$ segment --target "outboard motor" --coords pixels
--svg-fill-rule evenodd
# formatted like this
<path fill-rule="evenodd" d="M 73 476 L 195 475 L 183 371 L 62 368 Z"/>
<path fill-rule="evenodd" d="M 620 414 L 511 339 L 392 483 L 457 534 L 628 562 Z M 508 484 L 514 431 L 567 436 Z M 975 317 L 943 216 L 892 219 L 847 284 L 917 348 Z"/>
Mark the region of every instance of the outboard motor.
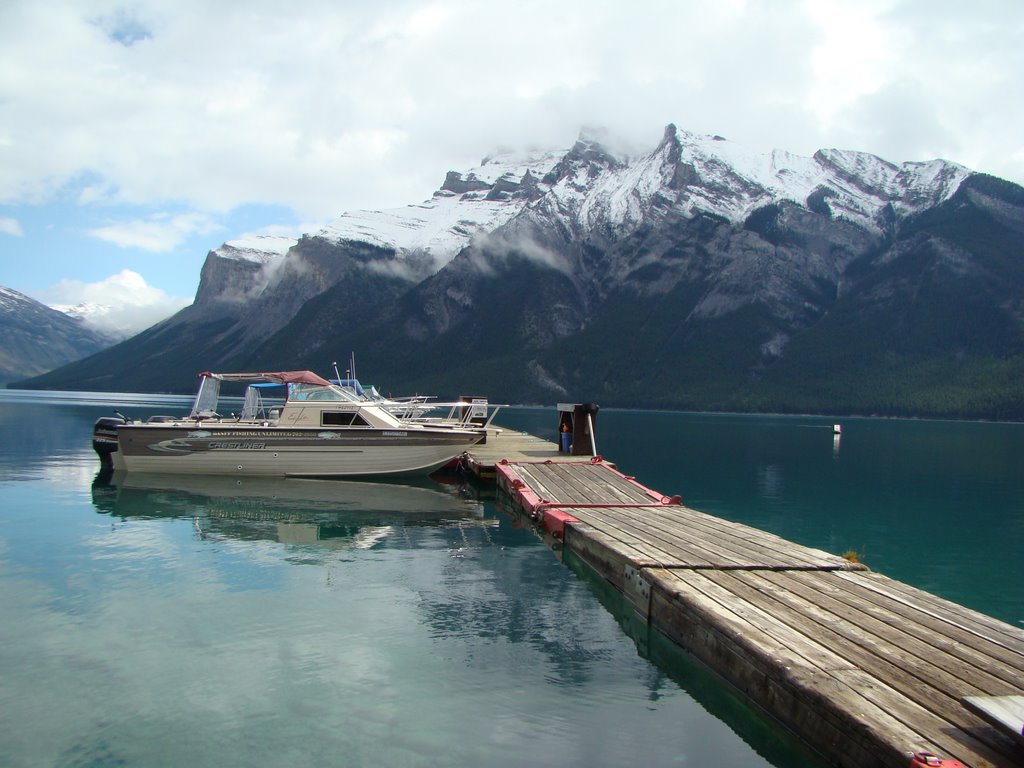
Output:
<path fill-rule="evenodd" d="M 108 466 L 112 464 L 112 454 L 118 449 L 118 426 L 128 423 L 128 419 L 120 415 L 99 418 L 94 424 L 93 441 L 93 447 L 99 456 L 102 466 Z"/>

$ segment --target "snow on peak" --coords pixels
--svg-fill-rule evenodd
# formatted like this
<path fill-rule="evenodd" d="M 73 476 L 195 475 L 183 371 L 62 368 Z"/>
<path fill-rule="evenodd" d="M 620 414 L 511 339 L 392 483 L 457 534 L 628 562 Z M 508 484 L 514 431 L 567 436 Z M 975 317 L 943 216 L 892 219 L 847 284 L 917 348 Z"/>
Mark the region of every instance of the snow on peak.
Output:
<path fill-rule="evenodd" d="M 213 252 L 223 258 L 240 260 L 263 264 L 276 260 L 284 256 L 298 241 L 294 238 L 269 235 L 250 235 L 227 241 Z"/>
<path fill-rule="evenodd" d="M 524 156 L 509 152 L 501 152 L 485 157 L 479 165 L 463 173 L 450 171 L 443 185 L 431 198 L 419 204 L 385 210 L 364 210 L 345 213 L 316 233 L 316 237 L 338 243 L 349 241 L 364 242 L 395 253 L 397 258 L 404 259 L 415 253 L 428 256 L 432 271 L 442 267 L 471 241 L 474 236 L 490 232 L 508 221 L 526 206 L 535 195 L 542 192 L 541 180 L 565 154 L 565 150 L 535 152 Z"/>
<path fill-rule="evenodd" d="M 602 207 L 613 222 L 623 222 L 637 218 L 644 202 L 659 192 L 675 199 L 676 204 L 691 215 L 701 211 L 720 215 L 739 222 L 760 206 L 785 200 L 804 206 L 814 192 L 827 197 L 831 214 L 872 228 L 881 210 L 890 204 L 903 215 L 946 200 L 970 172 L 961 166 L 941 160 L 896 165 L 868 153 L 822 149 L 811 158 L 782 150 L 760 152 L 717 136 L 694 134 L 669 125 L 661 143 L 650 155 L 638 158 L 617 174 L 622 188 L 614 191 L 607 201 L 590 201 L 589 208 Z"/>
<path fill-rule="evenodd" d="M 113 306 L 94 302 L 81 302 L 73 305 L 67 304 L 50 304 L 51 308 L 79 321 L 93 330 L 107 336 L 113 340 L 122 340 L 141 329 L 120 328 L 112 320 L 117 311 Z"/>
<path fill-rule="evenodd" d="M 941 160 L 897 165 L 867 153 L 827 149 L 808 157 L 781 150 L 760 152 L 720 137 L 687 132 L 669 124 L 656 148 L 643 152 L 609 151 L 609 138 L 602 132 L 584 128 L 573 148 L 520 154 L 504 151 L 485 157 L 478 166 L 462 172 L 449 171 L 440 189 L 421 204 L 385 210 L 362 210 L 344 213 L 313 236 L 335 243 L 364 243 L 392 253 L 395 271 L 424 278 L 423 270 L 437 271 L 480 234 L 492 232 L 527 208 L 539 215 L 558 217 L 574 230 L 592 230 L 596 227 L 632 228 L 653 212 L 673 208 L 689 216 L 704 212 L 740 222 L 758 208 L 781 201 L 828 210 L 829 215 L 877 230 L 879 214 L 890 205 L 900 214 L 909 214 L 952 196 L 969 170 Z"/>
<path fill-rule="evenodd" d="M 13 312 L 19 308 L 29 304 L 38 303 L 29 297 L 15 290 L 0 286 L 0 310 L 8 312 Z"/>
<path fill-rule="evenodd" d="M 757 208 L 785 200 L 803 206 L 826 206 L 831 216 L 878 230 L 878 216 L 890 204 L 899 214 L 910 214 L 948 198 L 970 172 L 961 166 L 941 160 L 896 165 L 868 153 L 823 149 L 810 158 L 779 149 L 763 153 L 720 137 L 696 134 L 668 125 L 658 146 L 652 152 L 631 156 L 598 155 L 605 151 L 599 144 L 579 142 L 559 164 L 547 197 L 539 205 L 540 213 L 559 216 L 572 227 L 588 231 L 601 227 L 630 230 L 653 212 L 671 207 L 691 216 L 704 211 L 740 223 Z"/>
<path fill-rule="evenodd" d="M 869 153 L 834 149 L 819 150 L 813 157 L 806 157 L 779 150 L 768 153 L 758 153 L 726 141 L 686 134 L 683 156 L 701 170 L 714 176 L 717 161 L 727 163 L 733 174 L 754 184 L 747 196 L 739 195 L 731 218 L 744 217 L 753 208 L 765 203 L 764 197 L 804 204 L 812 193 L 820 189 L 828 190 L 835 215 L 856 219 L 873 219 L 884 206 L 891 204 L 901 213 L 911 213 L 925 205 L 935 205 L 950 196 L 969 173 L 967 169 L 942 160 L 896 165 Z M 922 171 L 917 166 L 925 166 L 930 170 Z"/>
<path fill-rule="evenodd" d="M 542 178 L 565 155 L 565 149 L 551 151 L 547 150 L 535 151 L 525 154 L 517 153 L 510 150 L 505 150 L 494 153 L 482 159 L 480 165 L 468 171 L 466 175 L 474 175 L 483 180 L 493 184 L 501 177 L 512 177 L 520 180 L 528 170 L 534 178 Z"/>

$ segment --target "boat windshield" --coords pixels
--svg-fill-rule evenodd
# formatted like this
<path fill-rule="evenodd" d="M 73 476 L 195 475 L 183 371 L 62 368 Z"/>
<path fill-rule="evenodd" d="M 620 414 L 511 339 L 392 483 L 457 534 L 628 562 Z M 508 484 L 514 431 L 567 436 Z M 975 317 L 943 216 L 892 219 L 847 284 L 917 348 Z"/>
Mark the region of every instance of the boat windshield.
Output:
<path fill-rule="evenodd" d="M 203 376 L 200 381 L 200 385 L 190 413 L 190 418 L 206 418 L 216 415 L 219 400 L 220 380 L 207 376 Z"/>
<path fill-rule="evenodd" d="M 336 386 L 325 387 L 321 385 L 297 383 L 289 385 L 288 401 L 309 401 L 360 402 L 359 398 L 349 390 Z"/>

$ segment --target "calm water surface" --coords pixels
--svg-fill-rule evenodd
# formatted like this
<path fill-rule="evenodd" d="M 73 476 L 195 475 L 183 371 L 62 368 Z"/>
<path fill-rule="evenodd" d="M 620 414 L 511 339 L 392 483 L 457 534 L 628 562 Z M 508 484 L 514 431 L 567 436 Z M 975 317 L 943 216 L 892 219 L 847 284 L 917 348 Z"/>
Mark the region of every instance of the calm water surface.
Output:
<path fill-rule="evenodd" d="M 116 408 L 137 417 L 185 410 L 185 400 L 165 397 L 43 395 L 0 392 L 0 752 L 4 766 L 302 766 L 737 765 L 800 765 L 806 760 L 678 654 L 657 645 L 658 665 L 644 658 L 614 617 L 615 601 L 565 567 L 532 533 L 459 488 L 423 481 L 409 484 L 101 476 L 89 442 L 91 423 Z"/>
<path fill-rule="evenodd" d="M 638 647 L 617 595 L 564 567 L 536 536 L 466 489 L 429 482 L 369 483 L 102 476 L 88 440 L 93 420 L 117 408 L 133 416 L 182 412 L 187 401 L 173 397 L 0 392 L 0 755 L 8 766 L 288 765 L 477 766 L 559 765 L 806 765 L 809 759 L 762 722 L 703 671 L 656 637 Z M 825 420 L 600 411 L 597 428 L 600 451 L 648 486 L 683 495 L 689 505 L 834 552 L 857 549 L 871 567 L 1024 627 L 1024 567 L 1016 560 L 1024 541 L 1024 429 L 1016 425 L 848 420 L 838 447 Z M 513 408 L 500 422 L 552 438 L 553 410 Z"/>

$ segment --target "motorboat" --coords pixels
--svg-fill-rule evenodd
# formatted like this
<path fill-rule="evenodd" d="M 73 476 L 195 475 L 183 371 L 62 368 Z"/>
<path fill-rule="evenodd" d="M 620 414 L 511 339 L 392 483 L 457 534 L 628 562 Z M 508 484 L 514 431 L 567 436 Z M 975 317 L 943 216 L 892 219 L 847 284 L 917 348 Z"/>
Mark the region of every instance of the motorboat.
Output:
<path fill-rule="evenodd" d="M 103 463 L 117 470 L 157 473 L 307 477 L 323 478 L 427 474 L 451 462 L 485 438 L 486 430 L 470 424 L 464 427 L 440 426 L 403 419 L 382 405 L 357 397 L 353 392 L 308 370 L 248 373 L 202 373 L 190 413 L 186 417 L 155 416 L 143 422 L 119 415 L 99 419 L 94 426 L 93 445 Z M 224 382 L 246 386 L 240 414 L 223 415 L 220 410 L 221 386 Z M 275 388 L 281 395 L 265 395 L 269 388 Z"/>

